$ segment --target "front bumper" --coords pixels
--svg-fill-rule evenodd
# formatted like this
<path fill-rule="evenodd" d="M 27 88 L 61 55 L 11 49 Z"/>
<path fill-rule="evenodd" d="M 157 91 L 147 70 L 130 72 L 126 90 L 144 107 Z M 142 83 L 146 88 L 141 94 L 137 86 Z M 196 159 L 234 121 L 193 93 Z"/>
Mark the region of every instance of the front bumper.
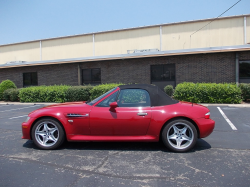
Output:
<path fill-rule="evenodd" d="M 32 126 L 32 125 L 35 119 L 33 118 L 31 118 L 27 121 L 29 122 L 23 122 L 22 125 L 22 139 L 32 139 L 30 135 L 31 133 L 30 134 Z"/>

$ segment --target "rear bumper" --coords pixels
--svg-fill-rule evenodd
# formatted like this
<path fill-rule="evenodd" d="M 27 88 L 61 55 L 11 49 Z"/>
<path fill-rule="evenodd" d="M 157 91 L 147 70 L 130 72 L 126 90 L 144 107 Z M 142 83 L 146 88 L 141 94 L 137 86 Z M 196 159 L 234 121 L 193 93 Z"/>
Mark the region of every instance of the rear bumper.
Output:
<path fill-rule="evenodd" d="M 215 121 L 214 121 L 211 119 L 199 118 L 201 119 L 197 119 L 197 123 L 199 127 L 200 134 L 199 138 L 204 138 L 208 136 L 212 133 L 215 126 Z"/>

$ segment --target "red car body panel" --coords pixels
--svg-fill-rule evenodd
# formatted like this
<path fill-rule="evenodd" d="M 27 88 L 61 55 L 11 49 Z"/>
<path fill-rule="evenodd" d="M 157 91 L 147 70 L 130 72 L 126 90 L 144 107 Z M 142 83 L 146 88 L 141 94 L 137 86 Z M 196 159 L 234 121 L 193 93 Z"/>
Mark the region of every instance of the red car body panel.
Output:
<path fill-rule="evenodd" d="M 83 102 L 65 103 L 48 106 L 34 111 L 29 114 L 30 119 L 22 124 L 23 139 L 31 139 L 31 133 L 32 127 L 37 120 L 46 117 L 56 118 L 62 125 L 65 131 L 66 137 L 68 141 L 159 141 L 160 134 L 163 126 L 170 120 L 177 118 L 183 118 L 188 119 L 194 123 L 197 129 L 199 137 L 203 138 L 211 134 L 214 128 L 215 122 L 210 119 L 205 119 L 205 114 L 209 112 L 209 109 L 201 105 L 185 102 L 181 102 L 169 105 L 152 107 L 118 107 L 114 109 L 107 107 L 100 107 L 95 106 L 118 90 L 120 89 L 118 88 L 100 100 L 92 106 L 89 105 Z M 69 117 L 68 114 L 73 114 L 82 115 L 82 117 Z M 136 115 L 139 113 L 147 113 L 143 116 Z"/>
<path fill-rule="evenodd" d="M 148 128 L 150 124 L 151 116 L 151 107 L 118 107 L 113 111 L 111 111 L 105 107 L 94 107 L 91 111 L 90 117 L 90 121 L 91 135 L 106 135 L 110 136 L 110 135 L 114 136 L 115 135 L 121 136 L 128 135 L 126 136 L 141 135 L 146 135 L 147 133 Z M 142 113 L 147 113 L 147 115 L 145 116 L 138 116 L 137 114 L 141 112 Z"/>

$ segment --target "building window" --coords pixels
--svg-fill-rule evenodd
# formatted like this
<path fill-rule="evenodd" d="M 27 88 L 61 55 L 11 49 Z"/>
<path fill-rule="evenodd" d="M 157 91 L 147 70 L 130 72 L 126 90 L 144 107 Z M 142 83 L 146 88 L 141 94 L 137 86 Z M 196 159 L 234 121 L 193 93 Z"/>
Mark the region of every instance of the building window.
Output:
<path fill-rule="evenodd" d="M 163 65 L 151 65 L 151 81 L 175 81 L 175 64 L 165 64 Z"/>
<path fill-rule="evenodd" d="M 23 73 L 23 87 L 33 86 L 37 86 L 38 84 L 37 72 L 30 72 L 28 73 Z"/>
<path fill-rule="evenodd" d="M 250 79 L 250 61 L 241 61 L 239 64 L 239 75 L 240 79 Z"/>
<path fill-rule="evenodd" d="M 82 72 L 82 80 L 83 84 L 97 84 L 101 83 L 101 69 L 99 68 L 94 68 L 92 69 L 83 69 Z"/>

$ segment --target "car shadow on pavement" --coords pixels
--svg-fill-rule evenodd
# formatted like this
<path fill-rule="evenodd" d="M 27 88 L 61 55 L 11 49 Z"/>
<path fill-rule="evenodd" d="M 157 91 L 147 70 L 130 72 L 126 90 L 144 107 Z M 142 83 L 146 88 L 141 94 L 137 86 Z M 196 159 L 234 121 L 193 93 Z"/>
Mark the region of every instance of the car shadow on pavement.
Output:
<path fill-rule="evenodd" d="M 125 151 L 156 151 L 169 152 L 173 152 L 168 149 L 165 146 L 161 141 L 159 142 L 67 142 L 67 141 L 58 149 L 61 150 L 100 150 Z M 188 152 L 193 152 L 205 150 L 211 148 L 211 145 L 204 140 L 202 139 L 198 139 L 196 144 L 194 148 L 190 151 Z M 28 140 L 27 142 L 23 144 L 23 147 L 28 148 L 40 150 L 35 145 L 32 140 Z"/>

